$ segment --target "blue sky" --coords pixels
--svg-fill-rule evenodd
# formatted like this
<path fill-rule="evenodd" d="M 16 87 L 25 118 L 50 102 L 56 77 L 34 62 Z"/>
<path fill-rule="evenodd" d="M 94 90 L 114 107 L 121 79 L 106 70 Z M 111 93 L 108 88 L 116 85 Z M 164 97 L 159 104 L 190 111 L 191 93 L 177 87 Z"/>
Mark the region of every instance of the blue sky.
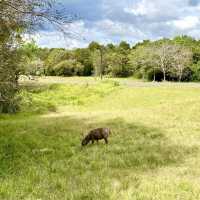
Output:
<path fill-rule="evenodd" d="M 125 40 L 132 44 L 147 39 L 153 40 L 165 37 L 171 37 L 182 34 L 186 34 L 196 38 L 200 38 L 200 0 L 60 0 L 65 8 L 66 12 L 79 15 L 81 19 L 76 21 L 65 28 L 72 33 L 73 37 L 64 38 L 58 31 L 54 30 L 39 31 L 34 37 L 39 45 L 43 47 L 63 47 L 67 48 L 84 47 L 88 45 L 91 41 L 95 41 L 106 44 L 111 42 L 118 43 L 123 40 Z"/>

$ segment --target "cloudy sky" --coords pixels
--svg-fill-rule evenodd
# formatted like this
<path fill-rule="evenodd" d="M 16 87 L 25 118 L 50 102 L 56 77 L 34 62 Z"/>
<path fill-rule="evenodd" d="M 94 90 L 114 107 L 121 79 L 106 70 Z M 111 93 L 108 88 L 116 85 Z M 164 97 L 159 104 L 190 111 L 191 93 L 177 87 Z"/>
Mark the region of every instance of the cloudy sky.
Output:
<path fill-rule="evenodd" d="M 91 41 L 97 41 L 101 43 L 118 43 L 123 40 L 130 42 L 132 44 L 147 39 L 155 40 L 164 37 L 171 37 L 182 34 L 186 34 L 196 38 L 200 38 L 200 0 L 60 0 L 65 8 L 66 12 L 79 15 L 79 19 L 67 27 L 74 37 L 65 38 L 56 30 L 50 30 L 40 31 L 35 37 L 38 44 L 43 47 L 63 47 L 67 48 L 84 47 L 88 45 Z"/>

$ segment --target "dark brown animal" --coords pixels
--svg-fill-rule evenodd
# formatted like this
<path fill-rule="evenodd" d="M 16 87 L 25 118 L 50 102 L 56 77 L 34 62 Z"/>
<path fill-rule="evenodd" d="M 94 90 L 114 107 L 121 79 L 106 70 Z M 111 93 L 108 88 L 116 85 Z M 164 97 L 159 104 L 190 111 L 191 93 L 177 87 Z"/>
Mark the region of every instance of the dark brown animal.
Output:
<path fill-rule="evenodd" d="M 82 146 L 88 145 L 87 144 L 91 141 L 93 145 L 94 141 L 97 141 L 98 143 L 98 140 L 104 139 L 106 144 L 108 143 L 108 137 L 111 133 L 110 129 L 108 128 L 96 128 L 98 129 L 91 130 L 88 134 L 82 141 Z"/>

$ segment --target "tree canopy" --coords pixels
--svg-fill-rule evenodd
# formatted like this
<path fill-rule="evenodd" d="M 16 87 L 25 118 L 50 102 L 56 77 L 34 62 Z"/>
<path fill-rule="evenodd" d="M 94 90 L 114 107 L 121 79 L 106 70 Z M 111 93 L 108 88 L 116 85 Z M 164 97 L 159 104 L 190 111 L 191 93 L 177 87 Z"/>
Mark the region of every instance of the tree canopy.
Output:
<path fill-rule="evenodd" d="M 156 41 L 152 41 L 146 40 L 142 42 L 132 45 L 124 41 L 118 44 L 114 44 L 110 43 L 106 45 L 103 45 L 93 41 L 89 44 L 87 48 L 80 48 L 71 50 L 62 48 L 46 49 L 37 48 L 33 45 L 31 49 L 29 44 L 28 47 L 27 52 L 33 51 L 32 54 L 37 55 L 44 64 L 44 75 L 56 75 L 55 68 L 56 65 L 64 61 L 73 60 L 83 66 L 83 71 L 80 75 L 88 76 L 92 75 L 101 76 L 105 75 L 113 77 L 120 77 L 135 76 L 140 78 L 157 81 L 155 80 L 188 81 L 194 81 L 199 80 L 198 72 L 200 60 L 200 54 L 199 41 L 187 36 L 178 36 L 172 39 L 163 39 Z M 66 74 L 59 74 L 64 76 Z"/>

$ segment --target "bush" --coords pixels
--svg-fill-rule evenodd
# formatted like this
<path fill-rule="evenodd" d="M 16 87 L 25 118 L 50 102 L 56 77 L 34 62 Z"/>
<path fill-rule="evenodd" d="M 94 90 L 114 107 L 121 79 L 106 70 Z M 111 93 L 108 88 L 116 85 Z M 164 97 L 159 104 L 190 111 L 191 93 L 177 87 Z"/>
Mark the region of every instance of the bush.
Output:
<path fill-rule="evenodd" d="M 84 70 L 84 66 L 80 63 L 75 60 L 70 59 L 70 60 L 61 61 L 61 62 L 56 65 L 53 69 L 53 70 L 55 74 L 55 75 L 60 76 L 72 76 L 79 75 L 79 76 L 83 75 Z"/>
<path fill-rule="evenodd" d="M 71 52 L 69 51 L 64 50 L 66 49 L 59 49 L 55 48 L 57 49 L 52 49 L 49 54 L 45 61 L 46 71 L 46 75 L 56 75 L 54 70 L 55 66 L 61 62 L 62 61 L 64 61 L 72 58 Z"/>
<path fill-rule="evenodd" d="M 191 67 L 192 75 L 192 80 L 195 81 L 200 81 L 200 61 L 198 62 Z"/>
<path fill-rule="evenodd" d="M 127 69 L 129 68 L 121 65 L 109 65 L 107 71 L 112 77 L 128 77 L 131 73 L 129 69 Z"/>
<path fill-rule="evenodd" d="M 188 82 L 193 80 L 194 72 L 188 67 L 186 68 L 185 68 L 183 72 L 182 81 Z M 200 81 L 200 75 L 198 72 L 199 79 Z"/>
<path fill-rule="evenodd" d="M 39 59 L 32 60 L 29 59 L 25 60 L 24 62 L 24 59 L 21 65 L 22 70 L 21 71 L 20 70 L 21 74 L 27 75 L 38 76 L 44 75 L 45 68 L 44 67 L 44 63 Z"/>

